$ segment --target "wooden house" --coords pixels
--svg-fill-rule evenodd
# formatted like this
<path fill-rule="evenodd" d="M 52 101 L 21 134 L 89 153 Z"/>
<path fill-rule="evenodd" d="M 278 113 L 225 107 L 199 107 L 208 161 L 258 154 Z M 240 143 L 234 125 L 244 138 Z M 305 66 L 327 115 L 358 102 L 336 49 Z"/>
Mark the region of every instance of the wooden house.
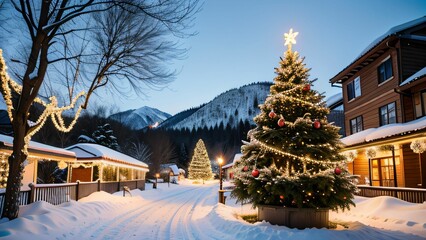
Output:
<path fill-rule="evenodd" d="M 412 143 L 424 142 L 426 137 L 426 16 L 392 28 L 374 41 L 351 63 L 330 80 L 330 84 L 341 86 L 343 95 L 345 135 L 342 141 L 345 145 L 345 152 L 352 161 L 348 166 L 352 174 L 360 176 L 360 184 L 367 184 L 375 186 L 408 187 L 426 187 L 426 167 L 425 154 L 418 154 L 413 151 Z"/>
<path fill-rule="evenodd" d="M 326 106 L 330 109 L 330 113 L 327 115 L 327 119 L 329 123 L 333 123 L 336 126 L 340 127 L 339 134 L 344 137 L 345 135 L 346 137 L 344 121 L 343 101 L 343 97 L 341 92 L 334 95 L 333 95 L 326 99 Z"/>
<path fill-rule="evenodd" d="M 223 166 L 222 165 L 223 176 L 224 180 L 233 180 L 234 178 L 234 171 L 233 167 L 237 160 L 238 162 L 242 156 L 242 154 L 240 153 L 236 153 L 238 154 L 235 154 L 232 162 L 227 164 Z"/>
<path fill-rule="evenodd" d="M 148 171 L 148 165 L 145 163 L 129 156 L 101 145 L 88 143 L 80 143 L 66 148 L 66 149 L 75 153 L 77 159 L 75 163 L 71 165 L 70 182 L 75 182 L 78 180 L 81 182 L 92 182 L 99 179 L 102 182 L 116 182 L 134 180 L 145 180 L 145 176 Z"/>
<path fill-rule="evenodd" d="M 31 183 L 39 183 L 40 165 L 42 162 L 46 162 L 51 163 L 56 167 L 63 169 L 67 168 L 68 166 L 76 161 L 76 157 L 74 152 L 68 151 L 63 149 L 40 143 L 34 141 L 30 141 L 28 148 L 28 152 L 29 154 L 27 159 L 24 163 L 25 167 L 22 182 L 22 189 L 29 189 L 28 185 Z M 12 152 L 13 148 L 13 139 L 12 137 L 0 134 L 0 188 L 5 187 L 6 185 L 8 170 L 8 158 Z M 65 177 L 64 181 L 66 181 L 68 177 Z"/>
<path fill-rule="evenodd" d="M 161 164 L 160 167 L 160 174 L 162 178 L 169 182 L 176 183 L 180 180 L 180 173 L 179 169 L 176 164 L 172 163 L 167 163 L 169 164 Z"/>

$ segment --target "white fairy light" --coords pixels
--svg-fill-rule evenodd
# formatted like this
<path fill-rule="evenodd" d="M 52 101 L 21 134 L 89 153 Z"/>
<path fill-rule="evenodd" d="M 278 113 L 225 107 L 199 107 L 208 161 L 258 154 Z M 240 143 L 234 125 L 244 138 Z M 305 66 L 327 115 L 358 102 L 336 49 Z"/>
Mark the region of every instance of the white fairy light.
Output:
<path fill-rule="evenodd" d="M 263 148 L 277 155 L 280 155 L 284 157 L 290 157 L 296 160 L 298 160 L 302 162 L 307 162 L 316 164 L 324 166 L 328 166 L 338 164 L 345 164 L 346 162 L 345 160 L 341 161 L 335 161 L 323 160 L 321 161 L 317 160 L 307 157 L 303 157 L 286 152 L 281 150 L 274 147 L 269 146 L 266 144 L 260 141 L 253 136 L 253 134 L 250 134 L 250 138 L 253 142 L 258 144 Z"/>
<path fill-rule="evenodd" d="M 33 126 L 31 126 L 27 134 L 24 138 L 25 145 L 24 146 L 23 153 L 28 156 L 28 145 L 32 136 L 38 132 L 42 128 L 46 121 L 50 116 L 56 128 L 60 131 L 64 132 L 68 132 L 74 127 L 83 107 L 79 106 L 74 117 L 74 118 L 68 127 L 66 127 L 62 115 L 63 112 L 74 108 L 76 103 L 79 98 L 85 95 L 85 93 L 81 92 L 72 100 L 70 106 L 59 107 L 55 95 L 49 98 L 50 102 L 46 103 L 38 97 L 34 99 L 34 102 L 38 103 L 44 106 L 45 108 L 43 112 Z M 10 78 L 6 71 L 7 69 L 2 53 L 2 49 L 0 49 L 0 75 L 4 100 L 7 106 L 7 110 L 11 123 L 14 120 L 13 115 L 12 90 L 19 94 L 22 92 L 22 87 Z"/>

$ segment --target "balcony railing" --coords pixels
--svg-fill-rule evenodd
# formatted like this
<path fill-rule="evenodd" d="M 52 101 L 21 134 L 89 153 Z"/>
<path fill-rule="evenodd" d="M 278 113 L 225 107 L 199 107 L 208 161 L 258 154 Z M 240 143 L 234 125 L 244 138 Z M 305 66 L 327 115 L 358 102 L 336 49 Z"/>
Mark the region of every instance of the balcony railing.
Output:
<path fill-rule="evenodd" d="M 423 203 L 426 199 L 426 189 L 407 188 L 391 187 L 386 187 L 366 186 L 358 185 L 359 193 L 358 191 L 357 195 L 367 197 L 390 196 L 409 202 L 416 203 Z"/>

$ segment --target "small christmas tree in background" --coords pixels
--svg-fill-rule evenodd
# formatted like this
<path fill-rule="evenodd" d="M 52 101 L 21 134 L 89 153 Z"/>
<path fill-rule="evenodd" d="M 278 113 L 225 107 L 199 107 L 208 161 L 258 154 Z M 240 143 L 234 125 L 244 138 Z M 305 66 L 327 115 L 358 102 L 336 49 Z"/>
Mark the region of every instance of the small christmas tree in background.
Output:
<path fill-rule="evenodd" d="M 235 176 L 234 181 L 236 186 L 231 195 L 237 198 L 239 202 L 251 202 L 254 206 L 263 205 L 272 205 L 303 208 L 349 209 L 350 205 L 354 205 L 352 200 L 356 186 L 351 182 L 352 178 L 347 170 L 344 156 L 339 153 L 341 146 L 340 137 L 338 133 L 339 128 L 327 122 L 326 114 L 330 113 L 323 100 L 324 96 L 311 89 L 312 83 L 316 80 L 309 80 L 309 72 L 298 53 L 292 51 L 291 45 L 295 43 L 295 36 L 299 34 L 291 31 L 284 36 L 288 47 L 283 60 L 281 57 L 280 67 L 276 69 L 276 76 L 270 90 L 270 94 L 263 105 L 260 105 L 261 113 L 254 118 L 257 126 L 248 133 L 250 142 L 242 146 L 243 157 L 234 165 Z"/>
<path fill-rule="evenodd" d="M 213 177 L 211 165 L 205 145 L 202 139 L 199 139 L 195 147 L 193 156 L 190 164 L 188 170 L 189 174 L 188 178 L 191 179 L 196 179 L 209 180 Z"/>

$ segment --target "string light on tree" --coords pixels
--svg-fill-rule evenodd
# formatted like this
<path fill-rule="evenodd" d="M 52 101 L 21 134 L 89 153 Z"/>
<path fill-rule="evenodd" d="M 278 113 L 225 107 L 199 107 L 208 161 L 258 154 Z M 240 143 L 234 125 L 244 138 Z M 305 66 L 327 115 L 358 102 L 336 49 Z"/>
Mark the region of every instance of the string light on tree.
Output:
<path fill-rule="evenodd" d="M 78 108 L 71 123 L 67 128 L 64 120 L 62 116 L 63 112 L 69 110 L 74 109 L 78 99 L 82 98 L 86 94 L 82 92 L 72 99 L 70 105 L 62 107 L 58 107 L 58 103 L 55 95 L 49 98 L 50 103 L 47 103 L 40 98 L 36 97 L 34 101 L 35 102 L 44 106 L 44 110 L 36 122 L 30 125 L 28 133 L 24 138 L 25 142 L 24 150 L 24 154 L 28 155 L 28 145 L 32 136 L 38 132 L 42 128 L 46 121 L 50 116 L 56 128 L 60 131 L 64 132 L 68 132 L 74 127 L 81 112 L 82 106 Z M 12 91 L 13 91 L 21 95 L 22 87 L 11 79 L 7 73 L 7 67 L 2 54 L 2 49 L 0 49 L 0 75 L 2 87 L 2 92 L 7 108 L 8 115 L 12 123 L 14 121 L 13 114 L 14 110 L 12 102 Z"/>

